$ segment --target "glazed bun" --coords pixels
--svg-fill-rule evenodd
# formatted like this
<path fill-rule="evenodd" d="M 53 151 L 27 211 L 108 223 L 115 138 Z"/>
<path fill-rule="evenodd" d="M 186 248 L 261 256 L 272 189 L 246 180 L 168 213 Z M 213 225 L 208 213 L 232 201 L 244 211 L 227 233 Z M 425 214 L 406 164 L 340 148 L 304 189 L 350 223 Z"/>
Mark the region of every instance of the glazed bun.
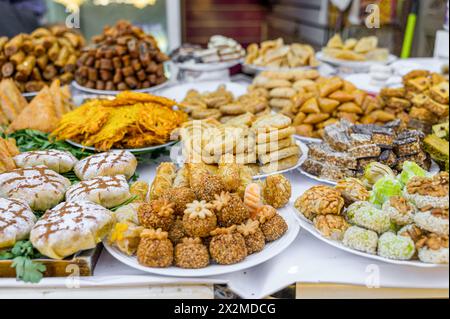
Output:
<path fill-rule="evenodd" d="M 36 217 L 30 207 L 26 203 L 21 200 L 15 199 L 8 199 L 0 198 L 0 249 L 8 248 L 14 246 L 16 242 L 27 238 L 36 221 Z"/>
<path fill-rule="evenodd" d="M 62 151 L 58 150 L 44 150 L 42 151 L 34 151 L 22 153 L 14 157 L 14 160 L 17 166 L 21 168 L 26 168 L 38 166 L 42 165 L 47 167 L 52 170 L 58 173 L 66 173 L 72 171 L 75 165 L 78 161 L 76 157 L 69 152 Z"/>
<path fill-rule="evenodd" d="M 110 151 L 105 153 L 95 154 L 80 161 L 76 164 L 74 169 L 75 173 L 80 180 L 89 180 L 101 176 L 108 176 L 123 175 L 128 179 L 132 177 L 135 172 L 137 165 L 137 161 L 134 155 L 128 151 Z"/>

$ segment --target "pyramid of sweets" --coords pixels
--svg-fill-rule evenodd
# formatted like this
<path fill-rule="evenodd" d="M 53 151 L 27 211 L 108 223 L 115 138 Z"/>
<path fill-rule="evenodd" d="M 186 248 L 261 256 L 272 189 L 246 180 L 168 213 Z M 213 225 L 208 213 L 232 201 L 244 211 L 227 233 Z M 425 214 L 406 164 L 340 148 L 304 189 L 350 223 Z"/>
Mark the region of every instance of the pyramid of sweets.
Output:
<path fill-rule="evenodd" d="M 102 34 L 93 37 L 92 41 L 95 45 L 84 50 L 77 63 L 78 67 L 75 75 L 75 79 L 78 84 L 89 89 L 106 90 L 132 90 L 149 88 L 163 83 L 167 81 L 165 74 L 163 63 L 169 59 L 163 52 L 161 52 L 154 37 L 145 33 L 142 29 L 126 21 L 120 21 L 114 26 L 105 28 Z"/>

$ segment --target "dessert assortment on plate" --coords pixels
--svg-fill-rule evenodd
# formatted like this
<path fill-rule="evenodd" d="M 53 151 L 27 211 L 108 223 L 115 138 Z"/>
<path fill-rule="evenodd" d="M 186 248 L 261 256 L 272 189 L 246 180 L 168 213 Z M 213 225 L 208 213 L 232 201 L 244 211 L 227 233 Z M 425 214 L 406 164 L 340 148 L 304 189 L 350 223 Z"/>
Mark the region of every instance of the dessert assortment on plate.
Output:
<path fill-rule="evenodd" d="M 262 42 L 260 45 L 256 44 L 251 44 L 247 49 L 247 55 L 245 59 L 245 64 L 272 69 L 289 69 L 303 67 L 317 67 L 320 63 L 316 60 L 314 48 L 310 45 L 295 43 L 289 45 L 284 43 L 283 39 L 280 38 L 276 40 Z"/>
<path fill-rule="evenodd" d="M 113 91 L 121 91 L 147 89 L 161 84 L 167 81 L 164 68 L 164 62 L 170 60 L 159 48 L 155 38 L 147 34 L 140 28 L 127 21 L 122 20 L 112 27 L 105 27 L 103 33 L 92 38 L 93 46 L 85 48 L 77 62 L 77 69 L 75 75 L 75 82 L 82 87 L 89 89 Z"/>
<path fill-rule="evenodd" d="M 188 44 L 184 45 L 172 53 L 171 57 L 173 62 L 185 65 L 206 64 L 215 64 L 223 62 L 238 61 L 245 57 L 245 50 L 236 40 L 219 35 L 211 36 L 206 49 L 203 49 L 201 46 Z"/>
<path fill-rule="evenodd" d="M 302 165 L 302 170 L 309 174 L 334 182 L 347 177 L 358 177 L 362 176 L 367 165 L 373 162 L 379 162 L 386 165 L 395 170 L 400 171 L 403 167 L 403 163 L 407 161 L 413 161 L 426 170 L 431 169 L 431 161 L 429 157 L 422 149 L 424 134 L 420 131 L 404 129 L 400 120 L 389 122 L 382 126 L 371 124 L 353 124 L 343 119 L 338 123 L 327 126 L 324 131 L 323 142 L 309 144 L 308 158 Z"/>
<path fill-rule="evenodd" d="M 296 200 L 295 206 L 301 216 L 313 223 L 316 231 L 329 240 L 336 241 L 353 250 L 389 259 L 402 261 L 419 260 L 425 263 L 438 264 L 448 264 L 449 260 L 448 244 L 449 228 L 449 177 L 447 172 L 431 175 L 412 162 L 406 162 L 400 175 L 396 176 L 387 166 L 377 165 L 368 168 L 367 177 L 363 181 L 353 178 L 349 178 L 339 181 L 336 187 L 322 186 L 316 186 L 308 190 Z"/>
<path fill-rule="evenodd" d="M 0 125 L 6 125 L 8 133 L 26 129 L 32 129 L 44 132 L 50 132 L 55 128 L 62 116 L 73 109 L 72 101 L 72 97 L 69 86 L 61 86 L 59 80 L 55 80 L 48 88 L 45 84 L 29 104 L 21 94 L 14 81 L 10 79 L 0 81 Z"/>
<path fill-rule="evenodd" d="M 229 265 L 240 263 L 248 256 L 262 251 L 266 244 L 280 239 L 288 230 L 288 225 L 272 204 L 279 208 L 284 207 L 290 199 L 291 189 L 290 182 L 280 175 L 272 177 L 274 179 L 262 185 L 254 184 L 242 165 L 236 164 L 231 156 L 228 161 L 221 164 L 218 168 L 201 163 L 197 164 L 188 163 L 178 170 L 173 163 L 163 163 L 158 167 L 156 176 L 150 188 L 148 202 L 136 203 L 123 207 L 115 213 L 116 223 L 108 239 L 109 243 L 127 255 L 136 255 L 139 264 L 152 268 L 167 268 L 173 266 L 185 269 L 199 269 L 207 267 L 212 264 Z M 271 196 L 265 197 L 269 192 Z"/>
<path fill-rule="evenodd" d="M 104 151 L 112 149 L 135 149 L 167 143 L 173 130 L 187 120 L 187 116 L 183 111 L 173 110 L 176 102 L 165 98 L 143 93 L 138 93 L 126 91 L 119 94 L 112 100 L 93 99 L 72 111 L 64 115 L 58 125 L 52 133 L 52 136 L 59 140 L 69 140 L 79 143 L 84 146 Z"/>
<path fill-rule="evenodd" d="M 72 29 L 67 28 L 63 26 L 54 26 L 49 28 L 38 28 L 30 34 L 20 34 L 10 39 L 6 37 L 0 37 L 0 80 L 5 79 L 10 79 L 15 82 L 20 92 L 37 92 L 43 89 L 46 85 L 50 85 L 54 80 L 59 79 L 62 84 L 70 84 L 74 77 L 74 73 L 77 67 L 77 62 L 81 49 L 85 46 L 85 41 L 81 34 Z"/>
<path fill-rule="evenodd" d="M 340 34 L 336 34 L 328 41 L 327 46 L 322 49 L 322 52 L 325 57 L 337 60 L 352 61 L 374 61 L 383 62 L 388 60 L 389 54 L 388 49 L 378 47 L 378 38 L 375 36 L 364 37 L 360 39 L 350 38 L 344 41 Z"/>
<path fill-rule="evenodd" d="M 214 120 L 194 121 L 184 123 L 179 129 L 174 132 L 173 137 L 182 140 L 183 162 L 201 161 L 208 164 L 220 165 L 223 155 L 232 155 L 236 157 L 236 163 L 245 164 L 254 176 L 262 174 L 271 174 L 294 167 L 298 164 L 303 152 L 293 138 L 295 131 L 291 126 L 291 119 L 281 114 L 275 115 L 271 114 L 256 118 L 245 114 L 224 125 Z"/>
<path fill-rule="evenodd" d="M 187 112 L 192 120 L 200 120 L 213 119 L 225 124 L 228 122 L 232 123 L 245 117 L 251 119 L 271 113 L 267 97 L 257 90 L 249 92 L 239 97 L 235 97 L 232 92 L 228 91 L 226 85 L 222 85 L 212 92 L 200 92 L 196 90 L 190 90 L 182 101 L 178 107 Z"/>

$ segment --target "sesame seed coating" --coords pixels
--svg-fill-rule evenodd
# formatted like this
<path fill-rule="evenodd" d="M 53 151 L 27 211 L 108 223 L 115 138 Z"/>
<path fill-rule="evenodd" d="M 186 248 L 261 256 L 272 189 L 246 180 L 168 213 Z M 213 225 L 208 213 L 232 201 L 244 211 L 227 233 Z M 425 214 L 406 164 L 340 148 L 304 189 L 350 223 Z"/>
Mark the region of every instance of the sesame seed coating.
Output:
<path fill-rule="evenodd" d="M 173 262 L 174 253 L 173 245 L 169 239 L 163 240 L 155 240 L 147 238 L 142 238 L 138 247 L 137 255 L 138 261 L 141 265 L 148 267 L 159 268 L 166 268 L 171 266 Z"/>
<path fill-rule="evenodd" d="M 278 214 L 273 217 L 264 223 L 260 225 L 262 232 L 263 232 L 267 242 L 271 242 L 276 240 L 280 238 L 287 232 L 288 228 L 288 226 L 284 219 L 279 215 Z"/>
<path fill-rule="evenodd" d="M 221 265 L 229 265 L 238 263 L 245 259 L 248 255 L 245 241 L 241 234 L 234 233 L 232 234 L 221 235 L 213 237 L 213 238 L 210 244 L 210 253 L 213 260 L 217 263 Z"/>

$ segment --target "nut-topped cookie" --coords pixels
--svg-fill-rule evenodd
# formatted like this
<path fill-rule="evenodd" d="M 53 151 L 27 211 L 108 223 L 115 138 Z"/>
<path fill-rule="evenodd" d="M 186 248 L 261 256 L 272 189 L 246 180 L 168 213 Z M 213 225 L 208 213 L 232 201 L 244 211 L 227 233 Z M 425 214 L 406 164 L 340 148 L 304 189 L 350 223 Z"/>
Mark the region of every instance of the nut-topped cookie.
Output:
<path fill-rule="evenodd" d="M 25 239 L 29 234 L 36 221 L 36 218 L 30 207 L 23 201 L 15 199 L 6 199 L 0 198 L 0 249 L 11 247 L 18 241 Z"/>
<path fill-rule="evenodd" d="M 14 160 L 17 166 L 17 167 L 24 168 L 33 167 L 42 165 L 47 167 L 52 170 L 58 173 L 65 173 L 73 170 L 74 166 L 79 160 L 69 152 L 62 151 L 58 150 L 41 150 L 39 151 L 32 151 L 19 154 L 14 157 Z"/>
<path fill-rule="evenodd" d="M 131 197 L 130 189 L 125 176 L 121 175 L 115 176 L 102 176 L 75 184 L 68 189 L 66 193 L 66 200 L 69 202 L 80 200 L 88 200 L 92 202 L 108 208 L 114 207 L 121 204 Z"/>
<path fill-rule="evenodd" d="M 44 216 L 36 223 L 31 232 L 30 239 L 33 245 L 42 254 L 54 259 L 62 259 L 80 251 L 94 248 L 109 232 L 113 225 L 113 220 L 112 213 L 108 210 L 99 205 L 86 201 L 78 201 L 74 202 L 65 202 L 46 212 Z"/>
<path fill-rule="evenodd" d="M 74 169 L 75 173 L 80 180 L 88 180 L 100 176 L 105 176 L 124 175 L 128 179 L 132 177 L 137 167 L 137 161 L 135 157 L 131 152 L 123 150 L 117 150 L 93 155 L 80 161 L 76 164 Z"/>
<path fill-rule="evenodd" d="M 44 211 L 53 207 L 62 201 L 67 188 L 71 185 L 70 181 L 64 177 L 44 166 L 38 166 L 30 168 L 24 168 L 16 169 L 0 175 L 0 197 L 9 198 L 23 199 L 33 210 Z"/>

